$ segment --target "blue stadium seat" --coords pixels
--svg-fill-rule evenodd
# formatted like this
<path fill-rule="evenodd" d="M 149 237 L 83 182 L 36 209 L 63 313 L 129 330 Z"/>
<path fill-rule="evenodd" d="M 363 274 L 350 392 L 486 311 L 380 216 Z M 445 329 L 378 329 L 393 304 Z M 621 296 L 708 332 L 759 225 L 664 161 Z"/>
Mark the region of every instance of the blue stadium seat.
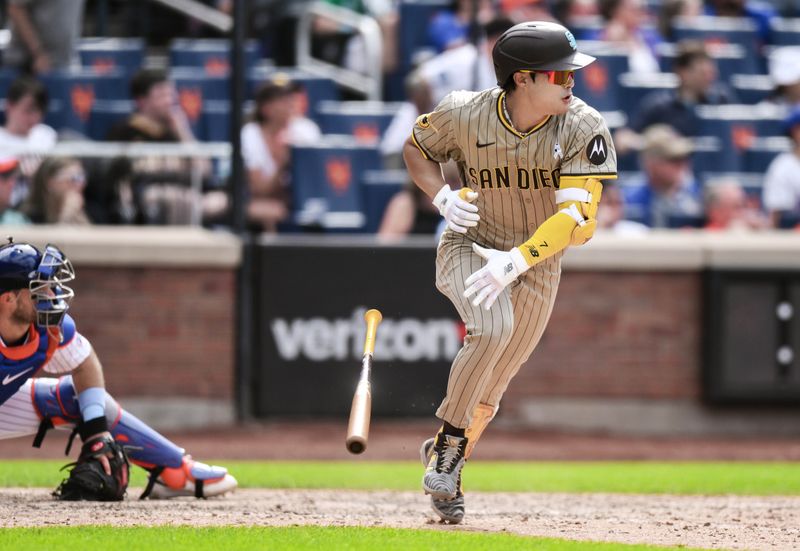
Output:
<path fill-rule="evenodd" d="M 783 116 L 780 110 L 766 107 L 755 108 L 749 105 L 724 105 L 720 106 L 700 106 L 695 109 L 700 121 L 705 135 L 718 137 L 720 141 L 721 152 L 729 164 L 720 164 L 731 170 L 739 170 L 733 166 L 740 163 L 744 152 L 754 141 L 758 137 L 778 136 L 782 134 L 781 123 Z M 738 163 L 733 161 L 733 157 L 740 159 Z"/>
<path fill-rule="evenodd" d="M 9 86 L 10 86 L 11 82 L 19 76 L 19 72 L 15 69 L 7 67 L 0 67 L 0 98 L 4 99 L 7 95 Z"/>
<path fill-rule="evenodd" d="M 362 179 L 363 197 L 363 202 L 366 219 L 365 231 L 369 233 L 376 233 L 380 226 L 386 207 L 394 195 L 406 187 L 410 180 L 406 170 L 369 170 L 364 172 Z"/>
<path fill-rule="evenodd" d="M 347 136 L 325 136 L 317 145 L 292 148 L 291 175 L 295 223 L 302 226 L 318 226 L 332 230 L 363 231 L 366 224 L 361 186 L 364 172 L 381 168 L 381 158 L 378 148 L 361 145 L 354 138 Z"/>
<path fill-rule="evenodd" d="M 180 67 L 190 67 L 201 69 L 209 76 L 226 76 L 230 69 L 230 41 L 226 39 L 176 39 L 171 42 L 169 52 L 170 64 L 171 68 Z M 258 42 L 254 40 L 250 40 L 245 43 L 244 58 L 245 69 L 249 70 L 256 66 L 260 58 Z"/>
<path fill-rule="evenodd" d="M 659 91 L 670 90 L 676 88 L 678 84 L 677 76 L 673 73 L 662 73 L 650 74 L 632 73 L 631 72 L 619 74 L 619 86 L 618 90 L 619 101 L 623 111 L 625 112 L 629 119 L 636 113 L 643 98 L 651 93 Z"/>
<path fill-rule="evenodd" d="M 776 17 L 771 20 L 771 29 L 772 43 L 777 46 L 795 46 L 800 45 L 800 18 L 782 18 Z"/>
<path fill-rule="evenodd" d="M 692 169 L 697 177 L 706 172 L 718 171 L 722 167 L 730 171 L 739 171 L 742 163 L 742 157 L 735 150 L 723 146 L 723 141 L 721 137 L 713 135 L 707 135 L 693 138 Z"/>
<path fill-rule="evenodd" d="M 333 101 L 323 101 L 318 105 L 319 121 L 322 132 L 326 134 L 347 134 L 356 138 L 360 143 L 369 144 L 374 144 L 378 143 L 400 107 L 401 103 L 395 103 L 360 101 L 337 102 Z"/>
<path fill-rule="evenodd" d="M 708 43 L 707 48 L 708 53 L 716 63 L 719 73 L 719 77 L 722 81 L 729 82 L 732 75 L 737 74 L 759 74 L 764 72 L 764 62 L 752 53 L 747 51 L 741 44 Z M 657 46 L 662 72 L 672 72 L 677 46 L 673 43 L 662 43 Z"/>
<path fill-rule="evenodd" d="M 210 100 L 204 104 L 202 115 L 202 129 L 200 133 L 196 135 L 200 140 L 207 141 L 229 141 L 230 137 L 230 104 L 226 101 Z"/>
<path fill-rule="evenodd" d="M 143 66 L 145 53 L 145 40 L 140 38 L 115 38 L 93 37 L 91 38 L 82 38 L 79 45 L 79 54 L 82 66 L 90 68 L 99 73 L 104 73 L 114 69 L 122 70 L 126 75 L 131 75 Z"/>
<path fill-rule="evenodd" d="M 599 111 L 617 111 L 621 109 L 618 76 L 629 71 L 629 61 L 628 52 L 622 48 L 606 43 L 595 41 L 581 41 L 581 50 L 597 58 L 597 60 L 575 74 L 575 85 L 573 91 L 574 95 L 580 98 Z"/>
<path fill-rule="evenodd" d="M 399 28 L 398 35 L 399 69 L 404 74 L 411 68 L 414 57 L 421 49 L 430 49 L 428 38 L 428 26 L 431 19 L 438 11 L 449 9 L 451 2 L 447 0 L 401 0 L 399 7 Z"/>
<path fill-rule="evenodd" d="M 113 127 L 131 114 L 134 108 L 132 100 L 101 100 L 96 102 L 92 107 L 87 129 L 87 137 L 94 140 L 105 140 L 109 132 Z"/>
<path fill-rule="evenodd" d="M 605 27 L 605 23 L 602 17 L 598 15 L 591 15 L 589 16 L 578 16 L 570 18 L 569 28 L 572 33 L 579 42 L 579 49 L 583 50 L 583 41 L 588 40 L 597 35 Z"/>
<path fill-rule="evenodd" d="M 679 17 L 674 20 L 672 28 L 675 42 L 685 39 L 695 39 L 704 42 L 713 53 L 718 45 L 737 45 L 741 47 L 745 57 L 736 73 L 759 73 L 764 72 L 765 68 L 764 60 L 760 57 L 761 45 L 756 25 L 752 20 L 745 18 L 702 16 L 694 17 Z"/>
<path fill-rule="evenodd" d="M 747 172 L 758 173 L 764 174 L 769 166 L 776 156 L 783 152 L 791 151 L 791 141 L 786 137 L 773 136 L 765 138 L 756 138 L 751 145 L 745 148 L 743 158 L 743 170 Z"/>
<path fill-rule="evenodd" d="M 771 78 L 765 75 L 739 74 L 735 74 L 731 76 L 730 82 L 738 99 L 743 103 L 753 105 L 758 103 L 766 98 L 773 90 L 775 86 Z"/>
<path fill-rule="evenodd" d="M 292 81 L 300 83 L 304 88 L 307 98 L 308 109 L 306 115 L 318 122 L 318 113 L 317 108 L 320 102 L 327 100 L 340 100 L 340 94 L 338 88 L 331 79 L 315 75 L 292 68 L 258 68 L 249 72 L 247 76 L 247 97 L 252 99 L 259 86 L 277 75 L 288 78 Z"/>
<path fill-rule="evenodd" d="M 113 69 L 101 74 L 89 69 L 71 69 L 51 72 L 41 78 L 47 88 L 50 97 L 60 108 L 57 125 L 53 127 L 57 129 L 67 128 L 85 135 L 89 135 L 89 119 L 95 102 L 103 100 L 124 100 L 128 98 L 128 84 L 126 74 L 121 69 Z M 53 123 L 52 119 L 48 119 L 48 123 Z"/>

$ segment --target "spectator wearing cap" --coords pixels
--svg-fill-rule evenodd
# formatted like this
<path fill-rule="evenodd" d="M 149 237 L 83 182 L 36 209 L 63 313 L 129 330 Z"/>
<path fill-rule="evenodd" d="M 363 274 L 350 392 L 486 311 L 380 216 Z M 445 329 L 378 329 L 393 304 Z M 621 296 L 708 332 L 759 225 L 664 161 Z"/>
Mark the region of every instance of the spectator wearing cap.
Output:
<path fill-rule="evenodd" d="M 278 75 L 261 86 L 256 93 L 254 110 L 250 121 L 244 125 L 241 132 L 242 154 L 247 171 L 250 198 L 247 209 L 248 218 L 255 228 L 267 232 L 276 232 L 278 224 L 286 219 L 289 211 L 288 174 L 291 146 L 312 143 L 321 135 L 317 126 L 315 132 L 310 132 L 308 124 L 299 125 L 292 122 L 299 117 L 296 94 L 297 88 L 286 76 Z"/>
<path fill-rule="evenodd" d="M 614 180 L 607 180 L 603 183 L 602 200 L 597 213 L 598 230 L 606 230 L 622 236 L 642 236 L 647 234 L 650 228 L 642 223 L 632 220 L 625 219 L 626 212 L 625 197 L 619 185 Z"/>
<path fill-rule="evenodd" d="M 764 178 L 762 202 L 770 217 L 771 222 L 774 227 L 783 227 L 789 225 L 795 225 L 800 219 L 800 105 L 796 105 L 790 112 L 783 122 L 783 126 L 792 143 L 792 149 L 777 156 L 770 164 Z"/>
<path fill-rule="evenodd" d="M 789 110 L 792 106 L 800 104 L 800 46 L 786 46 L 774 50 L 769 57 L 769 74 L 774 86 L 774 90 L 764 102 L 785 108 Z"/>
<path fill-rule="evenodd" d="M 479 25 L 485 24 L 494 14 L 494 9 L 490 0 L 454 0 L 450 9 L 436 13 L 428 25 L 428 32 L 429 44 L 439 53 L 451 48 L 459 46 L 470 41 L 470 28 L 474 8 L 476 11 L 475 16 Z"/>
<path fill-rule="evenodd" d="M 642 146 L 639 158 L 642 170 L 641 177 L 625 187 L 626 218 L 638 221 L 652 228 L 664 228 L 684 225 L 685 221 L 695 222 L 702 218 L 703 206 L 700 187 L 692 174 L 690 158 L 693 148 L 691 141 L 682 136 L 666 125 L 655 125 L 647 130 L 642 137 Z"/>
<path fill-rule="evenodd" d="M 5 225 L 25 225 L 30 224 L 30 220 L 23 214 L 12 208 L 12 198 L 17 180 L 17 176 L 19 168 L 19 163 L 17 159 L 12 157 L 0 158 L 0 224 Z"/>

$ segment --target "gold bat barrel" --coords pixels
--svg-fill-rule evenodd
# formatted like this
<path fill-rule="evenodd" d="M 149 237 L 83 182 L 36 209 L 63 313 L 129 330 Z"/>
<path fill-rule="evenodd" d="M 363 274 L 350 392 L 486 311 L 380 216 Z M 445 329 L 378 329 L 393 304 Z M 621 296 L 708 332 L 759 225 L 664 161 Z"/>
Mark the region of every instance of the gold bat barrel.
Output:
<path fill-rule="evenodd" d="M 364 317 L 367 324 L 367 328 L 364 346 L 364 353 L 362 359 L 362 367 L 360 377 L 353 397 L 350 414 L 346 442 L 346 447 L 352 454 L 359 454 L 365 451 L 367 445 L 371 412 L 371 388 L 370 379 L 377 327 L 382 319 L 381 313 L 374 308 L 366 312 Z"/>

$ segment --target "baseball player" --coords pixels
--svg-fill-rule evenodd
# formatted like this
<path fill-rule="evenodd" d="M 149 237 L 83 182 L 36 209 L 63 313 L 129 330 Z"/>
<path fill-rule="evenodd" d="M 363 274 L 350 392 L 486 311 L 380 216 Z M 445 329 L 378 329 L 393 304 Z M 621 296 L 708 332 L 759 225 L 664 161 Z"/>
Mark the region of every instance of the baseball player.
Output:
<path fill-rule="evenodd" d="M 404 158 L 414 182 L 431 197 L 448 225 L 437 248 L 436 287 L 452 301 L 468 328 L 465 340 L 451 367 L 446 395 L 435 415 L 444 422 L 441 431 L 422 445 L 421 455 L 426 467 L 422 489 L 431 496 L 433 508 L 444 521 L 459 523 L 465 514 L 460 472 L 486 426 L 496 414 L 502 395 L 541 337 L 552 310 L 560 276 L 560 257 L 569 245 L 580 245 L 592 238 L 603 179 L 616 178 L 616 158 L 608 128 L 598 112 L 573 95 L 574 72 L 595 60 L 579 51 L 572 33 L 556 23 L 532 21 L 513 26 L 498 39 L 492 53 L 498 87 L 479 92 L 455 91 L 445 97 L 432 113 L 420 115 L 404 148 Z M 463 187 L 456 191 L 443 184 L 439 164 L 451 160 L 457 162 Z"/>
<path fill-rule="evenodd" d="M 148 470 L 151 474 L 143 497 L 166 498 L 181 496 L 211 497 L 231 491 L 237 486 L 236 480 L 223 467 L 211 466 L 195 461 L 180 448 L 119 406 L 105 390 L 101 364 L 87 339 L 77 332 L 74 320 L 66 313 L 74 293 L 65 284 L 74 278 L 74 271 L 68 259 L 59 249 L 51 245 L 40 251 L 32 245 L 10 241 L 0 247 L 0 439 L 36 434 L 34 446 L 39 446 L 48 428 L 74 428 L 84 443 L 77 463 L 55 494 L 62 499 L 114 500 L 123 498 L 128 481 L 128 455 L 132 462 Z M 43 374 L 51 374 L 61 378 L 38 377 Z"/>

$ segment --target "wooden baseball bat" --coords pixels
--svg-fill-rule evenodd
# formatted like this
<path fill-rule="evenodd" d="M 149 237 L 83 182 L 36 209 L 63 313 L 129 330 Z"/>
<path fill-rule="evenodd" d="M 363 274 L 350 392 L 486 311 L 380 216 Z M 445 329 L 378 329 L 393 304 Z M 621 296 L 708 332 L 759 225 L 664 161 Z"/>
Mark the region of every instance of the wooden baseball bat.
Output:
<path fill-rule="evenodd" d="M 360 378 L 353 397 L 350 414 L 346 442 L 346 447 L 352 454 L 360 454 L 366 449 L 371 415 L 371 387 L 370 380 L 377 327 L 383 318 L 379 310 L 369 309 L 364 316 L 367 326 Z"/>

